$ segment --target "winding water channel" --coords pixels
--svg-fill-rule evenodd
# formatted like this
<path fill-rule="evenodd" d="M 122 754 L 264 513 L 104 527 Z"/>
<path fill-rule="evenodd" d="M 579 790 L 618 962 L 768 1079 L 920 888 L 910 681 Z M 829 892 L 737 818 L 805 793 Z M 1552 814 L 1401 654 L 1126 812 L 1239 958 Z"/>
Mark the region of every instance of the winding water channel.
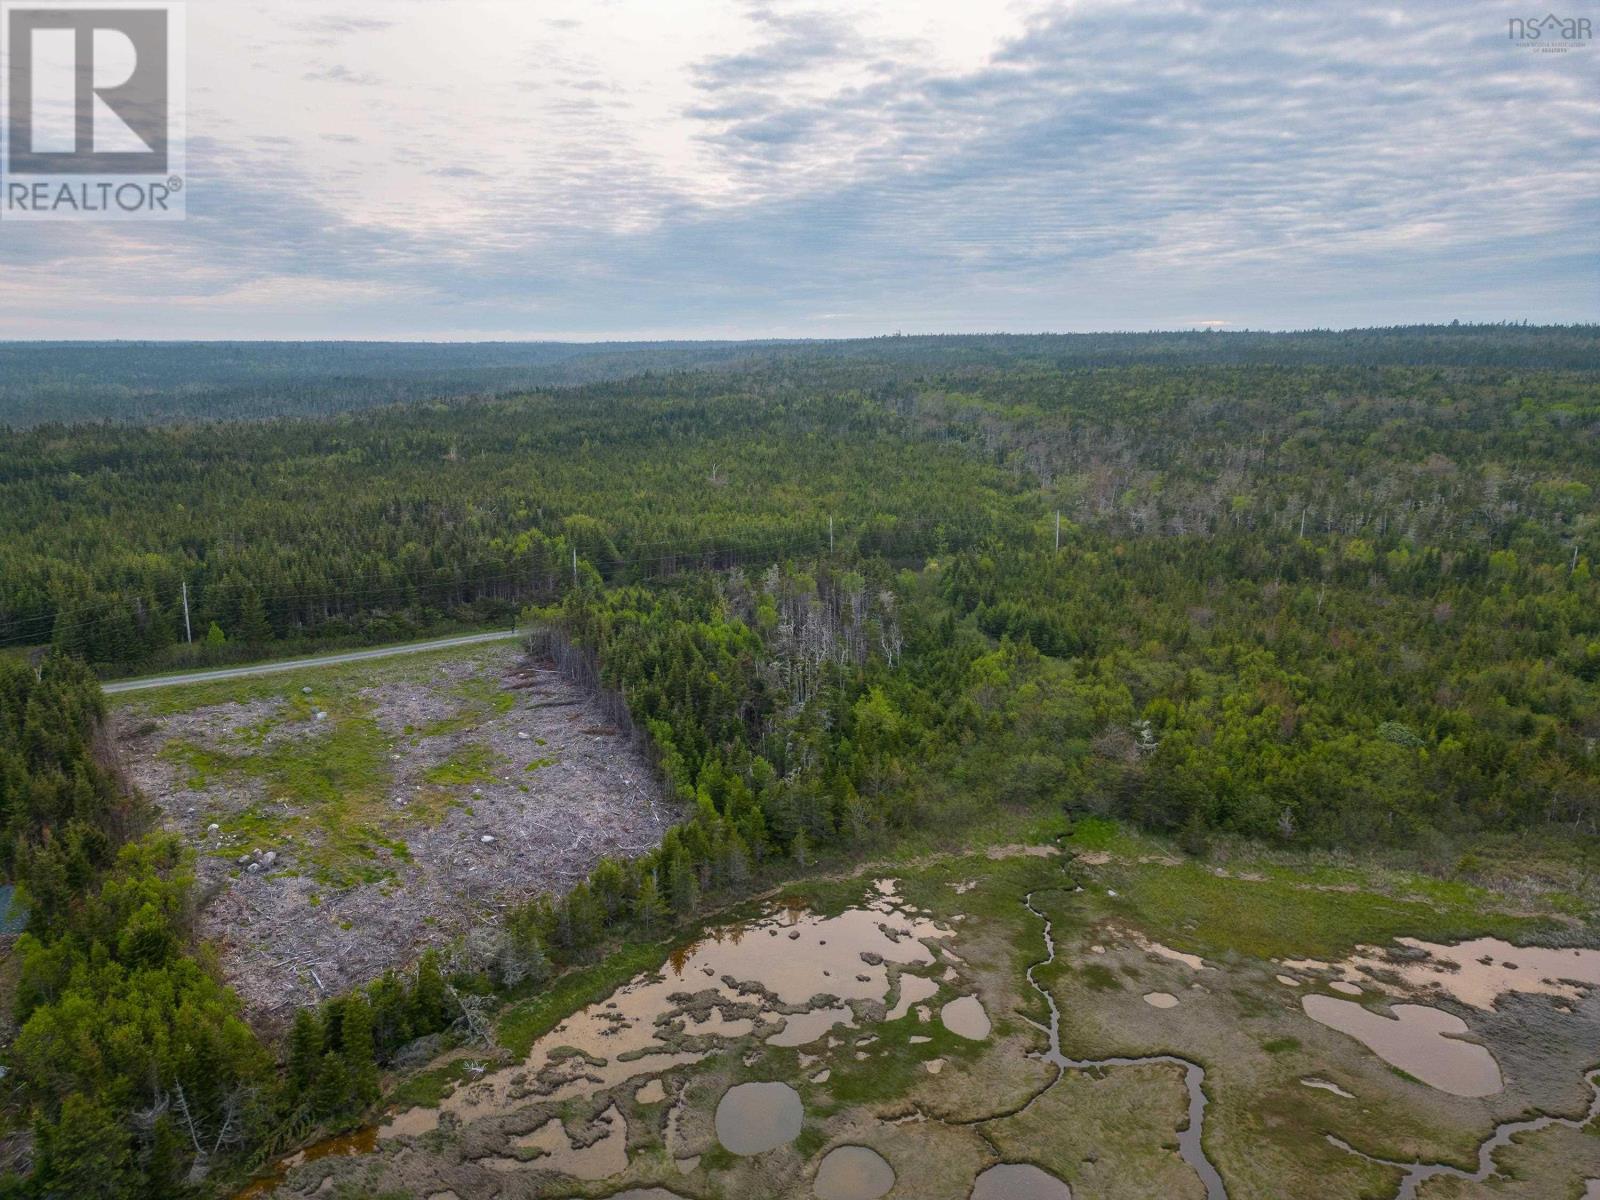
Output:
<path fill-rule="evenodd" d="M 1198 1063 L 1173 1055 L 1160 1055 L 1079 1060 L 1068 1057 L 1061 1050 L 1059 1009 L 1052 994 L 1035 980 L 1034 971 L 1055 962 L 1056 952 L 1051 919 L 1033 904 L 1033 894 L 1030 890 L 1023 903 L 1042 923 L 1046 957 L 1028 968 L 1026 975 L 1029 984 L 1046 1002 L 1050 1016 L 1048 1027 L 1035 1025 L 1048 1033 L 1049 1049 L 1041 1057 L 1062 1071 L 1106 1067 L 1119 1067 L 1157 1063 L 1177 1066 L 1183 1069 L 1189 1104 L 1187 1128 L 1178 1133 L 1180 1157 L 1194 1169 L 1205 1185 L 1208 1200 L 1227 1200 L 1227 1190 L 1219 1173 L 1206 1156 L 1203 1146 L 1203 1123 L 1207 1101 L 1203 1088 L 1205 1071 Z"/>
<path fill-rule="evenodd" d="M 1600 1115 L 1600 1069 L 1591 1069 L 1584 1077 L 1593 1094 L 1587 1111 L 1580 1118 L 1549 1115 L 1500 1123 L 1477 1147 L 1477 1168 L 1470 1172 L 1448 1164 L 1404 1162 L 1385 1159 L 1362 1152 L 1332 1134 L 1325 1135 L 1331 1144 L 1368 1162 L 1404 1171 L 1394 1200 L 1416 1200 L 1421 1183 L 1443 1175 L 1478 1184 L 1499 1173 L 1492 1158 L 1496 1151 L 1510 1144 L 1516 1136 L 1558 1126 L 1579 1129 Z"/>

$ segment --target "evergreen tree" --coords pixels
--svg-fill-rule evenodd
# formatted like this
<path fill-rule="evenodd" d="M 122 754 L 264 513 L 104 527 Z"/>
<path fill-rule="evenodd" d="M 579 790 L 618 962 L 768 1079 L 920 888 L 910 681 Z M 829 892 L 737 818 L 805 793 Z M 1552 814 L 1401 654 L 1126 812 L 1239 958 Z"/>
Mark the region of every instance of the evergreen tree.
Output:
<path fill-rule="evenodd" d="M 376 1101 L 379 1093 L 379 1080 L 373 1036 L 373 1013 L 365 997 L 356 993 L 348 999 L 344 1007 L 341 1053 L 353 1102 L 356 1107 L 364 1107 Z"/>
<path fill-rule="evenodd" d="M 296 1098 L 307 1096 L 314 1082 L 325 1046 L 325 1042 L 322 1023 L 311 1009 L 301 1008 L 296 1011 L 288 1040 L 287 1078 L 292 1096 Z"/>
<path fill-rule="evenodd" d="M 419 962 L 411 996 L 411 1028 L 418 1035 L 439 1031 L 447 1027 L 451 1017 L 449 1000 L 437 950 L 429 948 L 423 955 Z"/>
<path fill-rule="evenodd" d="M 634 917 L 644 931 L 652 935 L 659 931 L 665 923 L 667 915 L 665 906 L 660 897 L 654 874 L 648 871 L 642 878 L 639 890 L 634 902 Z"/>
<path fill-rule="evenodd" d="M 236 635 L 237 639 L 253 649 L 264 647 L 272 638 L 272 629 L 267 617 L 264 605 L 258 593 L 251 589 L 246 594 L 240 606 Z"/>
<path fill-rule="evenodd" d="M 75 1093 L 64 1098 L 58 1119 L 41 1119 L 35 1126 L 36 1156 L 33 1184 L 39 1196 L 95 1200 L 129 1200 L 142 1187 L 129 1133 L 108 1105 Z"/>

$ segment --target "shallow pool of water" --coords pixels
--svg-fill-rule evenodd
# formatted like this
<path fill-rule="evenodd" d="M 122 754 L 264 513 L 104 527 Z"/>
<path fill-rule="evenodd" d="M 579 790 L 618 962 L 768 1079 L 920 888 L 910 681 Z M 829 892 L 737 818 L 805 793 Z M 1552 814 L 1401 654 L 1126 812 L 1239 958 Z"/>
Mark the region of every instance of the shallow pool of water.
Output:
<path fill-rule="evenodd" d="M 1001 1163 L 986 1169 L 976 1178 L 971 1194 L 971 1200 L 1072 1200 L 1072 1192 L 1067 1184 L 1032 1164 Z"/>
<path fill-rule="evenodd" d="M 347 1157 L 368 1154 L 377 1148 L 378 1130 L 376 1126 L 367 1126 L 353 1132 L 317 1142 L 275 1164 L 271 1175 L 254 1180 L 236 1194 L 234 1200 L 255 1200 L 268 1195 L 282 1183 L 289 1170 L 306 1163 L 330 1157 Z"/>
<path fill-rule="evenodd" d="M 891 966 L 926 967 L 937 960 L 922 940 L 951 938 L 952 929 L 904 910 L 890 880 L 879 880 L 870 901 L 831 917 L 797 907 L 780 907 L 755 920 L 720 929 L 672 954 L 659 972 L 638 976 L 606 999 L 573 1013 L 534 1044 L 525 1060 L 457 1090 L 440 1106 L 466 1122 L 511 1111 L 527 1101 L 529 1080 L 542 1078 L 539 1099 L 557 1102 L 701 1060 L 709 1050 L 678 1048 L 662 1040 L 670 1030 L 705 1039 L 704 1046 L 752 1032 L 754 1021 L 723 1011 L 763 1004 L 761 994 L 739 991 L 738 983 L 757 983 L 782 1006 L 802 1008 L 823 993 L 842 1001 L 887 999 Z M 785 1028 L 772 1038 L 775 1045 L 800 1045 L 852 1014 L 846 1005 L 837 1005 L 818 1016 L 808 1012 L 784 1016 Z M 693 1015 L 682 1012 L 683 995 L 700 995 L 702 1008 Z M 585 1058 L 563 1057 L 562 1047 L 580 1050 Z"/>
<path fill-rule="evenodd" d="M 494 1169 L 508 1171 L 535 1168 L 554 1171 L 583 1180 L 601 1180 L 620 1173 L 627 1168 L 627 1127 L 625 1118 L 614 1104 L 596 1122 L 606 1130 L 597 1140 L 584 1147 L 574 1147 L 560 1118 L 553 1118 L 531 1132 L 513 1139 L 510 1145 L 521 1150 L 534 1149 L 540 1152 L 537 1157 L 527 1161 L 506 1157 L 497 1157 L 481 1161 Z"/>
<path fill-rule="evenodd" d="M 715 1128 L 718 1139 L 727 1150 L 742 1157 L 760 1154 L 793 1141 L 801 1130 L 803 1110 L 798 1093 L 788 1084 L 774 1081 L 742 1083 L 729 1089 L 718 1104 L 715 1115 Z"/>
<path fill-rule="evenodd" d="M 1499 1092 L 1504 1087 L 1497 1062 L 1484 1046 L 1461 1040 L 1459 1035 L 1469 1032 L 1465 1022 L 1452 1014 L 1423 1005 L 1401 1004 L 1393 1006 L 1393 1017 L 1368 1010 L 1360 1004 L 1321 994 L 1303 996 L 1302 1007 L 1313 1019 L 1361 1041 L 1379 1057 L 1433 1088 L 1463 1097 L 1481 1097 Z"/>
<path fill-rule="evenodd" d="M 1465 1004 L 1485 1010 L 1492 1008 L 1499 996 L 1512 992 L 1543 994 L 1576 999 L 1584 988 L 1600 986 L 1600 950 L 1568 948 L 1518 947 L 1497 938 L 1485 937 L 1452 945 L 1431 943 L 1412 938 L 1399 938 L 1398 943 L 1426 957 L 1394 959 L 1386 955 L 1357 956 L 1351 964 L 1395 972 L 1411 987 L 1440 990 Z"/>
<path fill-rule="evenodd" d="M 937 994 L 939 987 L 938 981 L 925 977 L 902 972 L 898 980 L 899 995 L 894 1006 L 886 1015 L 885 1021 L 894 1021 L 908 1015 L 912 1006 L 930 998 Z"/>
<path fill-rule="evenodd" d="M 378 1131 L 379 1138 L 384 1139 L 400 1136 L 416 1137 L 432 1131 L 438 1127 L 439 1113 L 437 1109 L 422 1107 L 415 1107 L 395 1115 L 381 1125 Z"/>
<path fill-rule="evenodd" d="M 896 1176 L 890 1164 L 876 1151 L 864 1146 L 848 1145 L 831 1150 L 821 1162 L 814 1183 L 814 1191 L 818 1200 L 877 1200 L 893 1188 Z"/>
<path fill-rule="evenodd" d="M 991 1022 L 980 1000 L 975 996 L 970 995 L 957 998 L 944 1005 L 940 1012 L 940 1020 L 950 1032 L 970 1040 L 982 1040 L 988 1037 L 991 1030 Z"/>
<path fill-rule="evenodd" d="M 847 1006 L 823 1007 L 785 1016 L 783 1029 L 767 1038 L 769 1044 L 780 1047 L 796 1047 L 810 1044 L 837 1026 L 854 1027 L 852 1010 Z"/>

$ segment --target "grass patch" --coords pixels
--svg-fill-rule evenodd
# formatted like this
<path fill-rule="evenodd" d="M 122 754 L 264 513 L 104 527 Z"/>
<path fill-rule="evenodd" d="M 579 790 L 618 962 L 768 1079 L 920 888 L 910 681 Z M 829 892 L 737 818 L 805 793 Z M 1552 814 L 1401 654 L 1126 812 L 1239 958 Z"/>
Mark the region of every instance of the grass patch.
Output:
<path fill-rule="evenodd" d="M 440 786 L 464 786 L 481 783 L 492 782 L 496 779 L 495 770 L 504 761 L 486 746 L 479 744 L 469 744 L 459 748 L 447 759 L 424 772 L 424 779 L 429 783 Z"/>
<path fill-rule="evenodd" d="M 433 737 L 472 729 L 493 717 L 510 711 L 516 700 L 515 694 L 501 686 L 491 675 L 473 674 L 457 683 L 451 691 L 462 701 L 461 707 L 453 714 L 429 723 L 418 732 L 420 737 Z"/>
<path fill-rule="evenodd" d="M 389 1093 L 384 1102 L 389 1106 L 401 1111 L 415 1107 L 437 1107 L 454 1089 L 460 1083 L 469 1078 L 468 1059 L 462 1058 L 438 1067 L 429 1068 L 407 1078 Z"/>
<path fill-rule="evenodd" d="M 1121 985 L 1114 972 L 1104 965 L 1097 963 L 1091 963 L 1079 968 L 1078 972 L 1087 986 L 1096 991 L 1121 991 Z"/>
<path fill-rule="evenodd" d="M 1173 866 L 1118 861 L 1093 869 L 1093 877 L 1118 895 L 1098 897 L 1098 902 L 1164 943 L 1205 955 L 1222 956 L 1232 952 L 1260 958 L 1290 957 L 1341 958 L 1360 943 L 1385 942 L 1402 935 L 1449 943 L 1487 934 L 1521 941 L 1550 925 L 1549 919 L 1502 911 L 1492 893 L 1472 885 L 1404 876 L 1398 882 L 1339 871 L 1337 881 L 1329 881 L 1327 869 L 1298 872 L 1285 867 L 1261 872 L 1261 880 L 1219 876 L 1195 861 Z M 1388 894 L 1383 887 L 1395 887 L 1402 895 Z"/>
<path fill-rule="evenodd" d="M 934 1058 L 945 1058 L 947 1071 L 961 1070 L 961 1065 L 982 1055 L 989 1044 L 960 1038 L 935 1021 L 923 1023 L 910 1016 L 891 1022 L 876 1024 L 862 1030 L 850 1030 L 845 1046 L 826 1059 L 832 1073 L 826 1085 L 830 1103 L 818 1110 L 832 1112 L 847 1106 L 887 1102 L 901 1096 L 929 1077 L 923 1063 Z M 861 1061 L 854 1058 L 853 1042 L 865 1032 L 878 1037 L 867 1049 L 869 1057 Z M 908 1040 L 913 1036 L 928 1037 L 930 1041 L 913 1046 Z"/>
<path fill-rule="evenodd" d="M 739 1158 L 719 1144 L 714 1143 L 700 1155 L 700 1168 L 707 1172 L 724 1172 L 732 1169 L 740 1162 Z"/>

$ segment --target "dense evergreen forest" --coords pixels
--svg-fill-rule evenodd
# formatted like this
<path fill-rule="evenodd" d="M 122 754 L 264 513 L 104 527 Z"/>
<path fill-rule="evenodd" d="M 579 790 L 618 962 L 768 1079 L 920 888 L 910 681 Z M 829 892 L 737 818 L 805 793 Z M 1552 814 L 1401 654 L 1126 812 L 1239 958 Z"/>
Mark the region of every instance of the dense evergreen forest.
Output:
<path fill-rule="evenodd" d="M 615 937 L 650 937 L 783 871 L 885 845 L 912 826 L 956 828 L 1002 805 L 1112 814 L 1176 835 L 1194 853 L 1224 834 L 1288 845 L 1422 845 L 1486 831 L 1549 829 L 1589 839 L 1600 818 L 1600 350 L 1595 331 L 1473 327 L 1297 335 L 1160 335 L 1069 339 L 898 339 L 510 396 L 241 423 L 41 426 L 8 437 L 0 456 L 0 741 L 0 855 L 28 903 L 11 1062 L 33 1138 L 29 1174 L 5 1185 L 20 1196 L 178 1196 L 356 1114 L 377 1097 L 377 1072 L 412 1037 L 480 1022 L 492 995 L 531 988 Z M 193 943 L 184 854 L 147 828 L 150 798 L 130 793 L 104 747 L 94 669 L 111 673 L 511 619 L 537 627 L 540 651 L 621 698 L 686 816 L 657 849 L 634 862 L 603 862 L 585 885 L 512 911 L 493 936 L 301 1014 L 275 1064 Z"/>

